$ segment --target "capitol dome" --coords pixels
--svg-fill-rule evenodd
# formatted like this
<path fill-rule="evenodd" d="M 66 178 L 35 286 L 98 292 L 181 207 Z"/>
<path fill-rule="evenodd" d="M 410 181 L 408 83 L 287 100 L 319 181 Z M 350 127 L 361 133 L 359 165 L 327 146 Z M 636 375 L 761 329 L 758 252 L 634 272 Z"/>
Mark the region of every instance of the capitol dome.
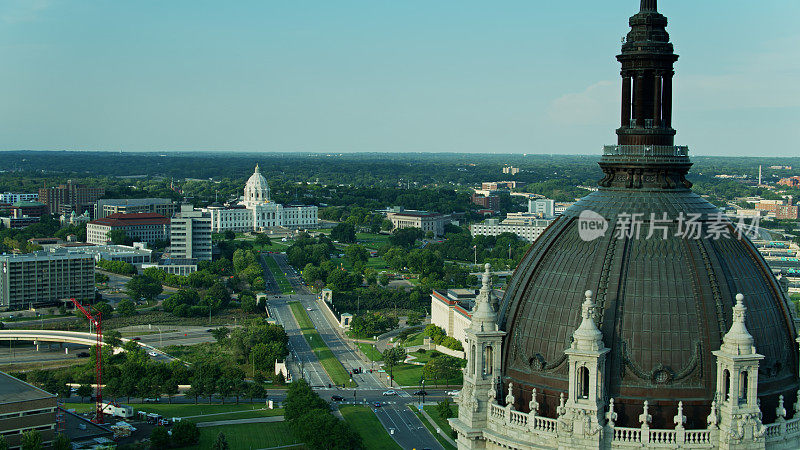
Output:
<path fill-rule="evenodd" d="M 673 64 L 677 59 L 665 28 L 668 20 L 655 10 L 655 0 L 643 0 L 641 11 L 630 19 L 631 29 L 617 58 L 622 64 L 622 112 L 617 145 L 605 146 L 599 163 L 604 175 L 597 190 L 571 206 L 536 240 L 512 276 L 498 310 L 498 327 L 506 333 L 501 359 L 502 393 L 513 383 L 514 408 L 525 411 L 536 389 L 540 415 L 556 417 L 561 394 L 568 389 L 570 375 L 565 350 L 570 349 L 575 328 L 580 322 L 584 291 L 594 291 L 595 320 L 607 349 L 603 398 L 613 398 L 618 426 L 639 427 L 643 400 L 648 400 L 653 428 L 671 426 L 680 401 L 689 427 L 704 428 L 715 398 L 717 363 L 713 354 L 732 325 L 732 313 L 737 293 L 743 294 L 748 309 L 746 325 L 762 358 L 758 368 L 758 395 L 765 422 L 774 419 L 779 394 L 785 397 L 786 408 L 795 403 L 798 384 L 798 362 L 794 310 L 768 266 L 736 220 L 732 223 L 713 205 L 692 191 L 686 176 L 691 165 L 686 147 L 674 146 L 671 114 Z"/>
<path fill-rule="evenodd" d="M 259 166 L 257 164 L 253 173 L 246 183 L 244 191 L 244 203 L 247 205 L 269 202 L 270 200 L 270 190 L 266 179 L 260 172 Z"/>

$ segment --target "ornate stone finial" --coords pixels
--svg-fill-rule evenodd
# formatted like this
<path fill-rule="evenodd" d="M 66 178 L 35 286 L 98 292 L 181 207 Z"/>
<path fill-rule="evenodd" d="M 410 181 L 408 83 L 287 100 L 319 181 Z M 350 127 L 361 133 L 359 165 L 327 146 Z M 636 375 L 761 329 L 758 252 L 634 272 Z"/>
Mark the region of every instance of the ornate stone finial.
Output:
<path fill-rule="evenodd" d="M 608 422 L 608 425 L 613 428 L 615 426 L 615 422 L 617 419 L 618 415 L 614 410 L 614 398 L 610 398 L 609 403 L 609 410 L 606 414 L 605 416 Z"/>
<path fill-rule="evenodd" d="M 711 410 L 709 416 L 707 417 L 708 429 L 718 429 L 719 418 L 717 412 L 718 407 L 717 406 L 717 400 L 713 400 L 711 406 Z"/>
<path fill-rule="evenodd" d="M 492 384 L 488 390 L 488 394 L 489 402 L 493 404 L 496 404 L 497 388 L 496 381 L 493 381 Z"/>
<path fill-rule="evenodd" d="M 255 169 L 254 173 L 260 173 L 260 170 L 258 162 L 255 167 Z"/>
<path fill-rule="evenodd" d="M 639 415 L 639 420 L 643 427 L 647 426 L 652 420 L 652 416 L 649 413 L 649 402 L 645 399 L 643 406 L 643 413 Z"/>
<path fill-rule="evenodd" d="M 796 403 L 795 401 L 794 408 L 795 413 L 800 413 L 800 389 L 798 389 Z"/>
<path fill-rule="evenodd" d="M 754 339 L 747 329 L 745 323 L 747 307 L 744 304 L 744 296 L 740 293 L 736 295 L 736 303 L 733 308 L 732 317 L 733 322 L 729 330 L 723 338 L 723 343 L 720 349 L 726 353 L 736 355 L 748 355 L 755 354 Z"/>
<path fill-rule="evenodd" d="M 535 387 L 534 389 L 533 387 L 531 395 L 531 400 L 528 405 L 529 407 L 529 414 L 534 417 L 538 414 L 539 404 L 536 399 L 537 395 L 537 391 Z"/>
<path fill-rule="evenodd" d="M 507 394 L 505 398 L 505 402 L 507 407 L 513 408 L 515 400 L 515 398 L 513 394 L 513 382 L 509 382 L 508 388 L 507 390 Z"/>
<path fill-rule="evenodd" d="M 557 408 L 557 414 L 560 416 L 566 414 L 566 408 L 565 404 L 566 402 L 564 392 L 560 393 L 560 398 L 559 405 Z"/>
<path fill-rule="evenodd" d="M 676 429 L 683 429 L 685 424 L 687 420 L 687 417 L 683 414 L 683 410 L 682 401 L 679 401 L 677 414 L 678 415 L 674 416 L 673 421 L 676 425 Z"/>
<path fill-rule="evenodd" d="M 785 419 L 786 415 L 786 410 L 784 406 L 784 396 L 780 394 L 778 402 L 778 405 L 776 409 L 776 416 L 780 419 Z"/>
<path fill-rule="evenodd" d="M 573 333 L 572 349 L 596 351 L 601 350 L 605 347 L 602 340 L 603 335 L 594 322 L 594 314 L 595 304 L 592 297 L 594 295 L 590 289 L 585 292 L 585 300 L 582 305 L 582 320 L 579 326 Z"/>

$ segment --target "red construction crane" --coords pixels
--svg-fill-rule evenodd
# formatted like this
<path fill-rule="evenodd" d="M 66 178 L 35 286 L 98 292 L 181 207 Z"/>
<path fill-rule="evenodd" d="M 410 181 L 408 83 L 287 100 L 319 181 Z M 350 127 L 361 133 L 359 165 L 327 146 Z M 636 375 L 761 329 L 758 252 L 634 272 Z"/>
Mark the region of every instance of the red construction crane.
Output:
<path fill-rule="evenodd" d="M 75 305 L 86 317 L 94 327 L 96 336 L 95 357 L 96 392 L 95 398 L 96 402 L 96 414 L 93 422 L 101 424 L 104 423 L 103 415 L 101 378 L 102 374 L 102 347 L 103 341 L 102 337 L 101 314 L 99 310 L 93 315 L 74 298 L 70 298 Z"/>

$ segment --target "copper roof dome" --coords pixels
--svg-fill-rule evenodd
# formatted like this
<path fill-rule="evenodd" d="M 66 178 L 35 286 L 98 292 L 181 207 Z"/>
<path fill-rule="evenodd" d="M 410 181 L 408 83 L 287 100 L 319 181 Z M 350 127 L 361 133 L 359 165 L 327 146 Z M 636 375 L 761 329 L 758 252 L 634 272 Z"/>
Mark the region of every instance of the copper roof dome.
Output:
<path fill-rule="evenodd" d="M 598 190 L 575 203 L 538 238 L 513 274 L 497 314 L 500 328 L 507 332 L 502 358 L 503 378 L 522 390 L 517 399 L 520 410 L 525 410 L 533 387 L 544 397 L 542 413 L 553 417 L 560 392 L 567 390 L 568 378 L 565 350 L 570 346 L 572 334 L 579 323 L 584 290 L 596 292 L 597 324 L 602 333 L 605 346 L 611 349 L 606 360 L 606 398 L 613 397 L 621 411 L 619 423 L 636 425 L 642 402 L 649 399 L 654 418 L 672 417 L 671 410 L 681 400 L 691 423 L 703 426 L 715 391 L 715 359 L 711 352 L 719 348 L 731 325 L 736 293 L 743 293 L 749 310 L 745 321 L 759 353 L 765 355 L 760 367 L 758 392 L 765 416 L 771 413 L 780 393 L 793 402 L 798 380 L 798 359 L 792 310 L 780 286 L 754 245 L 710 203 L 693 192 L 685 177 L 691 165 L 686 147 L 673 146 L 675 131 L 671 126 L 672 66 L 677 59 L 666 31 L 667 19 L 656 11 L 656 0 L 643 0 L 641 10 L 630 19 L 631 30 L 622 46 L 622 113 L 617 145 L 606 146 L 599 163 L 604 173 Z M 637 238 L 635 227 L 638 219 L 641 224 Z"/>

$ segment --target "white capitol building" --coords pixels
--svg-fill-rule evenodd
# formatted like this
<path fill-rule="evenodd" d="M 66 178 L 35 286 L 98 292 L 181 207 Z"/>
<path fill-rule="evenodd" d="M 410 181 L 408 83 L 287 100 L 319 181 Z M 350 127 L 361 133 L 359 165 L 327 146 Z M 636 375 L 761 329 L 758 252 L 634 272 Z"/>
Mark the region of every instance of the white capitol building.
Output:
<path fill-rule="evenodd" d="M 260 172 L 257 164 L 254 173 L 247 181 L 244 190 L 244 196 L 237 203 L 225 206 L 215 203 L 204 209 L 211 214 L 211 222 L 212 232 L 220 232 L 229 230 L 242 232 L 249 231 L 263 231 L 268 229 L 281 227 L 290 229 L 309 228 L 316 228 L 318 221 L 317 214 L 318 210 L 317 206 L 296 205 L 284 206 L 270 200 L 270 189 L 266 179 Z"/>

